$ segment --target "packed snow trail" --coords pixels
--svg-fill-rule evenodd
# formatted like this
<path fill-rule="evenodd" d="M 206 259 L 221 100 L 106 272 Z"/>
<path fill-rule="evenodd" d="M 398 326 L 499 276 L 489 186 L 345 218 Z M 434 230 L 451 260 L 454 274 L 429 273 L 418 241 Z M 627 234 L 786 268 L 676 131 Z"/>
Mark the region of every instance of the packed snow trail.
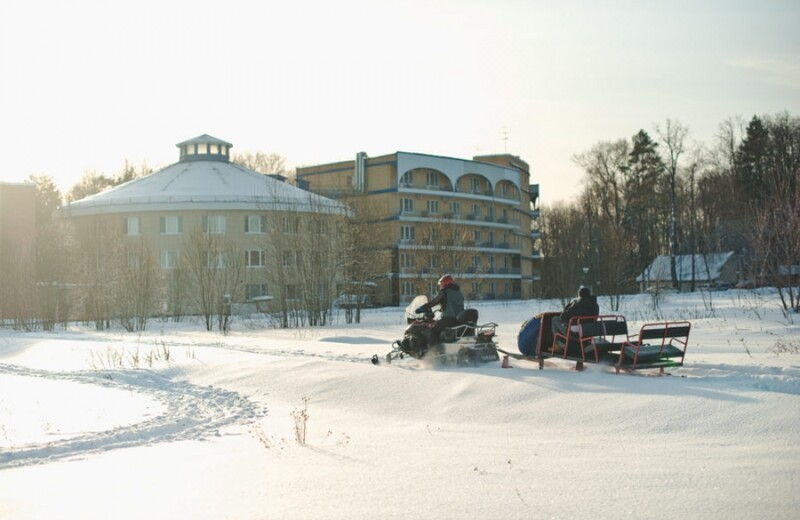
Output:
<path fill-rule="evenodd" d="M 44 463 L 111 450 L 179 440 L 198 440 L 219 435 L 219 430 L 227 425 L 249 423 L 266 414 L 266 408 L 253 403 L 236 392 L 208 386 L 202 387 L 182 381 L 175 381 L 148 370 L 116 370 L 69 372 L 53 372 L 0 363 L 0 381 L 8 376 L 100 386 L 109 389 L 135 393 L 154 400 L 161 404 L 161 413 L 154 417 L 132 424 L 116 427 L 105 431 L 80 433 L 67 438 L 46 442 L 29 443 L 4 449 L 0 453 L 0 470 L 12 467 Z M 6 394 L 4 399 L 16 399 Z"/>

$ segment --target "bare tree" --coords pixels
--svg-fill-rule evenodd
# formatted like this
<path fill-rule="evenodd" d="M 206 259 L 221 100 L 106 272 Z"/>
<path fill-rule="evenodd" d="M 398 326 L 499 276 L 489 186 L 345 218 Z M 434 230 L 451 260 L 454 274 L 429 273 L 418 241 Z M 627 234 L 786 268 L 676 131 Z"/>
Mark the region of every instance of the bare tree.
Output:
<path fill-rule="evenodd" d="M 153 170 L 146 163 L 142 163 L 138 168 L 126 159 L 120 171 L 110 175 L 90 170 L 85 171 L 77 183 L 71 187 L 66 196 L 67 202 L 71 202 L 82 199 L 89 196 L 130 181 L 149 175 Z"/>
<path fill-rule="evenodd" d="M 673 288 L 680 289 L 676 267 L 676 256 L 678 252 L 678 223 L 677 218 L 679 161 L 684 152 L 685 142 L 689 129 L 678 122 L 667 119 L 663 126 L 656 125 L 656 131 L 664 146 L 664 168 L 669 187 L 670 199 L 670 265 Z"/>
<path fill-rule="evenodd" d="M 624 139 L 613 143 L 601 143 L 592 148 L 590 152 L 576 157 L 576 162 L 586 171 L 588 182 L 582 197 L 584 228 L 584 237 L 578 252 L 582 263 L 591 273 L 591 280 L 584 280 L 584 283 L 591 283 L 597 292 L 602 291 L 609 296 L 612 308 L 619 309 L 620 295 L 629 288 L 634 255 L 629 245 L 632 241 L 624 221 L 628 214 L 625 196 L 626 178 L 630 153 L 630 147 Z"/>
<path fill-rule="evenodd" d="M 692 260 L 691 264 L 691 274 L 690 291 L 694 293 L 697 275 L 697 267 L 695 264 L 696 255 L 709 252 L 704 249 L 701 251 L 699 236 L 700 228 L 697 182 L 706 161 L 706 153 L 702 145 L 698 144 L 691 150 L 690 158 L 686 167 L 686 198 L 688 202 L 686 219 L 688 230 L 689 251 Z M 708 267 L 706 264 L 706 272 L 709 272 Z"/>
<path fill-rule="evenodd" d="M 311 326 L 324 326 L 330 322 L 333 301 L 337 286 L 341 278 L 343 258 L 340 242 L 343 238 L 337 227 L 337 220 L 320 205 L 317 198 L 308 197 L 309 211 L 297 217 L 299 224 L 298 232 L 293 235 L 294 241 L 293 247 L 297 254 L 296 264 L 300 294 L 303 309 Z"/>
<path fill-rule="evenodd" d="M 387 265 L 391 255 L 391 249 L 380 245 L 385 241 L 386 225 L 382 218 L 383 214 L 380 208 L 368 197 L 355 194 L 341 199 L 350 209 L 347 216 L 336 223 L 340 248 L 338 254 L 342 261 L 342 277 L 345 288 L 345 319 L 347 323 L 355 322 L 360 323 L 362 309 L 367 299 L 374 296 L 374 288 L 387 274 Z"/>
<path fill-rule="evenodd" d="M 231 160 L 235 163 L 250 169 L 266 175 L 272 174 L 283 175 L 287 175 L 286 158 L 277 153 L 251 152 L 246 152 L 238 154 L 234 154 Z"/>
<path fill-rule="evenodd" d="M 162 279 L 159 266 L 149 245 L 142 237 L 123 247 L 124 260 L 120 262 L 118 275 L 114 278 L 115 313 L 121 325 L 129 332 L 145 330 L 149 319 L 158 311 L 159 302 L 163 300 L 160 288 Z"/>
<path fill-rule="evenodd" d="M 777 288 L 785 310 L 800 308 L 800 227 L 800 119 L 782 114 L 774 118 L 764 118 L 768 139 L 761 138 L 758 152 L 748 154 L 759 158 L 749 162 L 758 164 L 758 177 L 763 183 L 759 197 L 752 207 L 755 214 L 751 237 L 751 245 L 757 268 L 756 275 Z"/>
<path fill-rule="evenodd" d="M 575 290 L 581 281 L 582 263 L 578 248 L 582 238 L 583 219 L 581 212 L 575 204 L 565 205 L 562 204 L 543 209 L 541 218 L 543 235 L 543 269 L 542 278 L 545 282 L 543 286 L 545 297 L 560 298 L 564 304 L 569 297 L 575 294 Z"/>
<path fill-rule="evenodd" d="M 96 217 L 92 217 L 83 224 L 90 233 L 84 233 L 80 246 L 80 252 L 78 282 L 80 288 L 81 304 L 85 320 L 93 322 L 98 330 L 109 329 L 113 315 L 114 295 L 110 289 L 118 271 L 118 264 L 123 256 L 121 250 L 122 239 L 118 226 L 113 226 L 111 221 Z"/>
<path fill-rule="evenodd" d="M 190 235 L 188 243 L 184 244 L 181 260 L 192 286 L 192 293 L 195 306 L 203 318 L 207 330 L 213 330 L 215 320 L 220 331 L 227 333 L 230 326 L 232 303 L 241 287 L 243 266 L 243 253 L 223 236 L 198 230 Z"/>

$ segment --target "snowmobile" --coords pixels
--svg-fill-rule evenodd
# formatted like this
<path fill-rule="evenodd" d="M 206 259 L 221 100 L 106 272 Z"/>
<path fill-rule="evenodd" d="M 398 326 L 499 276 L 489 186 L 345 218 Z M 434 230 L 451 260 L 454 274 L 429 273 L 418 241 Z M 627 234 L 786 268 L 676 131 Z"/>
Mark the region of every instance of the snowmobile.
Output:
<path fill-rule="evenodd" d="M 417 359 L 424 359 L 443 364 L 455 364 L 463 366 L 471 366 L 499 360 L 495 338 L 496 323 L 477 325 L 478 311 L 474 309 L 466 309 L 457 318 L 458 324 L 442 331 L 439 343 L 435 344 L 432 339 L 433 329 L 436 323 L 435 312 L 417 313 L 416 310 L 429 301 L 426 295 L 418 295 L 404 311 L 408 325 L 401 340 L 393 341 L 392 349 L 385 357 L 387 364 L 395 359 L 407 356 Z M 378 365 L 380 360 L 377 354 L 372 356 L 372 363 Z"/>

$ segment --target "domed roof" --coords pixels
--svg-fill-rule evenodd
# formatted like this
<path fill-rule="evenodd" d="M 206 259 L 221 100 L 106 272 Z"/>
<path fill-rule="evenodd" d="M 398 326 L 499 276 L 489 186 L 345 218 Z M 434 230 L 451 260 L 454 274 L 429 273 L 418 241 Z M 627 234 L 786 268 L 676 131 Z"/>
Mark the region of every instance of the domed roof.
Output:
<path fill-rule="evenodd" d="M 68 204 L 62 210 L 67 216 L 78 216 L 110 213 L 218 210 L 290 211 L 308 211 L 332 213 L 344 213 L 346 207 L 338 202 L 306 191 L 282 181 L 230 162 L 228 155 L 231 144 L 205 134 L 178 144 L 181 151 L 181 158 L 178 162 L 151 174 Z"/>

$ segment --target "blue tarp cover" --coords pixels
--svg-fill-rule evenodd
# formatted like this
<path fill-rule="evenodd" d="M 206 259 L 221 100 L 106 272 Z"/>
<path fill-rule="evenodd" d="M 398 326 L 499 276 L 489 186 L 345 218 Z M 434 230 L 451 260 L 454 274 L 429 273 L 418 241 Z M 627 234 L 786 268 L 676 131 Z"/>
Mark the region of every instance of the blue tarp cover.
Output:
<path fill-rule="evenodd" d="M 538 315 L 524 322 L 520 329 L 517 340 L 519 351 L 526 356 L 534 356 L 538 354 L 538 348 L 539 332 L 541 325 L 541 316 Z"/>

